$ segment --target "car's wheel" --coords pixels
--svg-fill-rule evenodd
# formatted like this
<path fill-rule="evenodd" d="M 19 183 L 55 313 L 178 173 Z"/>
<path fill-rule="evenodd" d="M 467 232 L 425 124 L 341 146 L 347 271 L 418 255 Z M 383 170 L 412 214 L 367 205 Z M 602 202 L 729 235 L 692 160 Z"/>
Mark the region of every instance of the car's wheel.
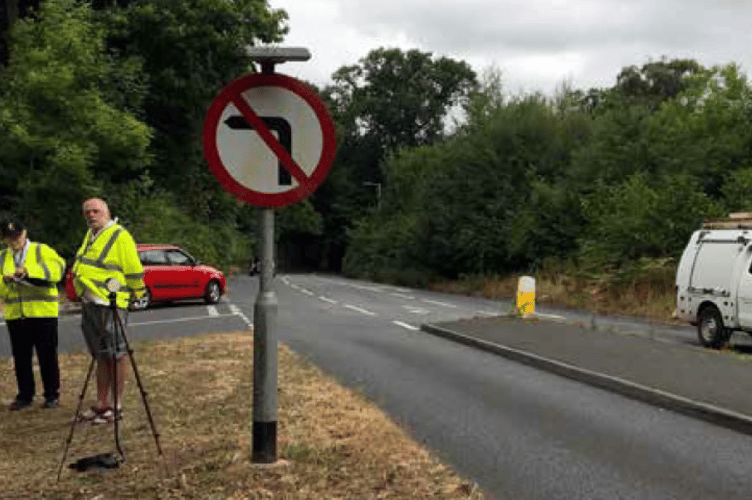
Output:
<path fill-rule="evenodd" d="M 220 301 L 221 293 L 220 284 L 216 281 L 211 281 L 207 284 L 204 295 L 204 299 L 207 304 L 214 304 Z"/>
<path fill-rule="evenodd" d="M 151 303 L 151 298 L 149 289 L 147 288 L 141 298 L 137 298 L 132 301 L 130 308 L 135 311 L 144 310 L 148 308 Z"/>
<path fill-rule="evenodd" d="M 719 310 L 714 306 L 706 306 L 698 313 L 698 321 L 697 328 L 699 341 L 703 346 L 717 349 L 727 342 L 730 336 L 730 331 L 724 327 L 723 321 Z"/>

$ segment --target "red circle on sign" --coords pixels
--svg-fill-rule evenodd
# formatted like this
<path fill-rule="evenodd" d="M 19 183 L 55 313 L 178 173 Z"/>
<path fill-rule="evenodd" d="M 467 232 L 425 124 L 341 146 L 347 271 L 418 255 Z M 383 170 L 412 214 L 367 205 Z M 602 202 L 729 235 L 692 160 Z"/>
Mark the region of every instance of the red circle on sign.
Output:
<path fill-rule="evenodd" d="M 284 207 L 300 201 L 318 188 L 330 171 L 336 152 L 335 126 L 326 106 L 319 96 L 303 83 L 286 75 L 261 73 L 246 75 L 235 80 L 225 87 L 211 103 L 204 121 L 202 140 L 205 158 L 209 164 L 211 171 L 225 189 L 241 200 L 260 207 Z M 312 109 L 321 127 L 322 139 L 322 149 L 320 159 L 311 174 L 302 181 L 298 179 L 298 186 L 287 191 L 276 193 L 266 193 L 253 190 L 239 183 L 229 172 L 221 160 L 217 146 L 217 130 L 220 125 L 220 119 L 225 108 L 235 99 L 243 100 L 242 95 L 248 89 L 267 86 L 284 88 L 301 97 Z"/>

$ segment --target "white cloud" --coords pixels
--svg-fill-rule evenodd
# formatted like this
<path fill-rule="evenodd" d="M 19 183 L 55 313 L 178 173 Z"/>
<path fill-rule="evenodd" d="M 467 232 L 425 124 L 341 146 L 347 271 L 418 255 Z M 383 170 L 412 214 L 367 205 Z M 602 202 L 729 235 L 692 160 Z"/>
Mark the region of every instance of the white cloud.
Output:
<path fill-rule="evenodd" d="M 639 65 L 662 58 L 692 58 L 706 66 L 735 62 L 748 72 L 752 64 L 752 31 L 748 27 L 752 14 L 752 3 L 747 0 L 662 0 L 433 0 L 382 0 L 374 3 L 349 0 L 271 0 L 270 7 L 285 9 L 289 15 L 290 32 L 283 45 L 308 47 L 313 57 L 308 63 L 288 63 L 277 70 L 322 85 L 330 83 L 332 73 L 342 66 L 355 64 L 372 50 L 381 47 L 413 48 L 468 62 L 479 74 L 491 65 L 501 70 L 505 86 L 511 91 L 541 91 L 550 93 L 566 79 L 574 88 L 612 87 L 619 72 L 624 66 Z"/>

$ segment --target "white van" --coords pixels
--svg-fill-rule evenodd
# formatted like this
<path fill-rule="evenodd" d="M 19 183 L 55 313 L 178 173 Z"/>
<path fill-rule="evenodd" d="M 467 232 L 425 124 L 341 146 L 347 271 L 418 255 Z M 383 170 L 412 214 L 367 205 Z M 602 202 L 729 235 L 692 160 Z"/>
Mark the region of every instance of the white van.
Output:
<path fill-rule="evenodd" d="M 721 219 L 706 219 L 701 230 L 694 232 L 684 251 L 677 270 L 676 280 L 677 302 L 677 317 L 697 326 L 699 341 L 706 347 L 719 348 L 727 342 L 734 331 L 744 331 L 752 333 L 752 214 L 744 213 Z"/>

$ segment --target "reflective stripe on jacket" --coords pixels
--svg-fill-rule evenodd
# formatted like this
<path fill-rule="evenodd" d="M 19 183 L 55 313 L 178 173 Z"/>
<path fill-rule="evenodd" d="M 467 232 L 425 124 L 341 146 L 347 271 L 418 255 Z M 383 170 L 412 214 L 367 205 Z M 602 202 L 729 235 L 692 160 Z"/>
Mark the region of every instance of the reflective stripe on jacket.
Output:
<path fill-rule="evenodd" d="M 22 318 L 36 318 L 57 317 L 59 310 L 58 290 L 56 284 L 61 281 L 64 272 L 65 262 L 53 249 L 45 244 L 30 242 L 29 248 L 23 266 L 26 270 L 29 278 L 47 281 L 47 285 L 38 285 L 27 283 L 6 283 L 0 280 L 0 295 L 4 299 L 5 305 L 4 316 L 7 321 Z M 0 264 L 3 275 L 14 275 L 16 268 L 12 251 L 4 248 L 0 253 Z"/>
<path fill-rule="evenodd" d="M 106 287 L 107 279 L 115 278 L 121 287 L 116 296 L 117 307 L 127 308 L 132 292 L 140 297 L 145 289 L 143 279 L 144 273 L 133 238 L 126 230 L 117 224 L 113 224 L 103 230 L 92 242 L 92 232 L 88 231 L 81 247 L 77 253 L 73 266 L 74 286 L 77 296 L 83 297 L 85 290 L 89 290 L 92 295 L 109 303 L 109 292 Z"/>

